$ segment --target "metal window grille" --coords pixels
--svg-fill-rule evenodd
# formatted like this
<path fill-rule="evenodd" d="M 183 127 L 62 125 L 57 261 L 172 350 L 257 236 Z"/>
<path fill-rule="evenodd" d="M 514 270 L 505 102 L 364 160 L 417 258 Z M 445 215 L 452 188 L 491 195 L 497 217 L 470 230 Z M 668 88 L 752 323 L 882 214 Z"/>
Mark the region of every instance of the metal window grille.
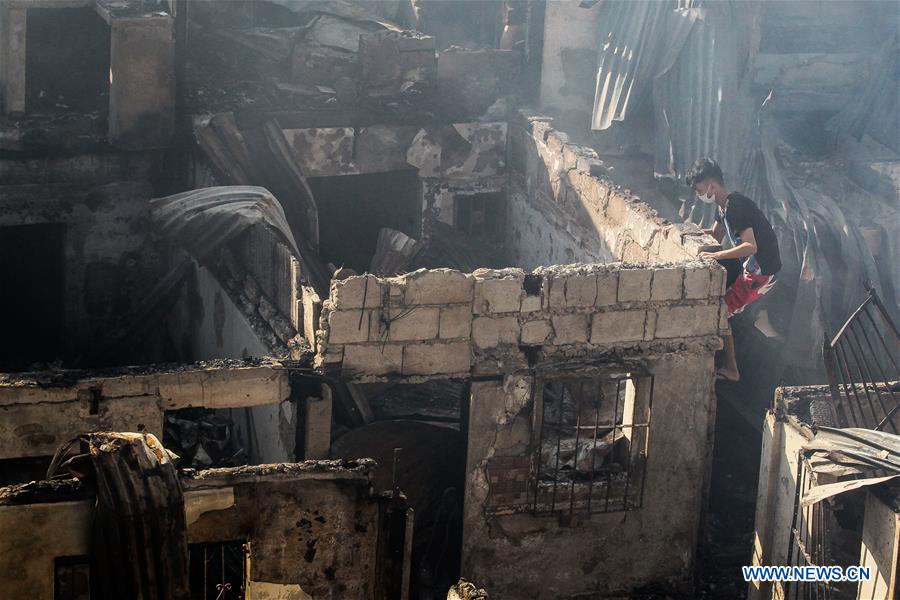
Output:
<path fill-rule="evenodd" d="M 897 383 L 900 378 L 900 369 L 897 357 L 900 353 L 900 334 L 874 289 L 870 289 L 866 299 L 849 318 L 833 339 L 824 341 L 824 353 L 826 372 L 837 415 L 842 426 L 867 428 L 896 434 L 900 433 L 900 388 Z"/>
<path fill-rule="evenodd" d="M 246 544 L 240 540 L 230 542 L 189 545 L 190 577 L 190 591 L 192 600 L 241 600 L 245 599 L 246 565 Z"/>
<path fill-rule="evenodd" d="M 634 510 L 642 506 L 648 448 L 650 415 L 653 391 L 653 377 L 623 373 L 599 377 L 544 380 L 536 396 L 539 437 L 534 458 L 533 509 L 536 513 L 568 512 L 570 516 L 577 512 L 592 513 Z"/>

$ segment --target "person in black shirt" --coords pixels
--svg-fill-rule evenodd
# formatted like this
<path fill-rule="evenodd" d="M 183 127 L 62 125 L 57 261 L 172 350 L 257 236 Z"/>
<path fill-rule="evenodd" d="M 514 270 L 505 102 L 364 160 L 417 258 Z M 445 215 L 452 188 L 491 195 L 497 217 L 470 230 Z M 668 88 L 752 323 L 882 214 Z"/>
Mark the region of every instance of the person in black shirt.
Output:
<path fill-rule="evenodd" d="M 718 252 L 700 252 L 700 257 L 718 260 L 743 259 L 743 269 L 735 281 L 728 286 L 725 296 L 729 319 L 772 289 L 776 281 L 776 275 L 782 266 L 776 236 L 769 222 L 753 201 L 737 192 L 729 192 L 725 186 L 722 170 L 716 162 L 709 158 L 702 158 L 696 161 L 686 176 L 686 182 L 702 202 L 718 204 L 717 216 L 713 227 L 704 231 L 721 243 L 725 235 L 729 238 L 732 247 Z M 724 337 L 725 353 L 725 366 L 718 371 L 718 377 L 737 382 L 740 377 L 735 355 L 733 338 L 730 332 Z"/>

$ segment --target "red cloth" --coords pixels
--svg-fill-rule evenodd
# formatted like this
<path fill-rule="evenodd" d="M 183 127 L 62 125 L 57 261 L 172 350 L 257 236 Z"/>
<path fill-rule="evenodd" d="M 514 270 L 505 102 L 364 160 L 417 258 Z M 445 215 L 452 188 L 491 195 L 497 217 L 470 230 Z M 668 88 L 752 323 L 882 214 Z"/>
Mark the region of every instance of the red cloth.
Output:
<path fill-rule="evenodd" d="M 726 291 L 725 298 L 729 318 L 741 312 L 744 308 L 758 299 L 772 289 L 775 283 L 775 275 L 768 275 L 756 274 L 743 270 L 734 283 Z"/>

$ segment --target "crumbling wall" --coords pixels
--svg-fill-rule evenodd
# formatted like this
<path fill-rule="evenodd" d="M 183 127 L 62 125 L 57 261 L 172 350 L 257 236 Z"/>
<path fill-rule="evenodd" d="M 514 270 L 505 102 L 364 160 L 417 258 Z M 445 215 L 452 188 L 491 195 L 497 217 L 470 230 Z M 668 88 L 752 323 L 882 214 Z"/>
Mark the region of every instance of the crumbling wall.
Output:
<path fill-rule="evenodd" d="M 161 257 L 149 235 L 148 202 L 151 192 L 148 184 L 132 182 L 118 182 L 91 189 L 77 184 L 24 185 L 4 186 L 0 195 L 0 226 L 38 224 L 65 224 L 64 242 L 65 288 L 63 351 L 70 358 L 95 349 L 95 345 L 119 325 L 119 319 L 128 313 L 151 288 L 161 275 Z M 155 349 L 151 343 L 142 350 L 152 355 L 147 357 L 148 361 L 159 360 L 151 354 Z"/>
<path fill-rule="evenodd" d="M 31 377 L 5 376 L 0 381 L 0 459 L 51 456 L 59 445 L 83 433 L 91 431 L 146 431 L 162 439 L 165 411 L 192 407 L 219 408 L 278 408 L 290 395 L 287 372 L 269 365 L 247 366 L 240 362 L 219 361 L 208 366 L 191 364 L 180 368 L 133 368 L 116 373 L 81 371 L 44 372 Z M 268 446 L 283 441 L 278 435 L 260 437 Z M 292 429 L 289 439 L 292 449 L 294 433 Z"/>
<path fill-rule="evenodd" d="M 517 112 L 509 128 L 510 183 L 506 248 L 512 263 L 528 268 L 543 264 L 616 260 L 658 262 L 693 260 L 703 246 L 716 244 L 715 240 L 705 235 L 694 224 L 679 225 L 668 233 L 663 229 L 670 224 L 639 198 L 610 179 L 607 169 L 594 150 L 571 142 L 566 133 L 553 128 L 553 119 L 524 109 Z"/>
<path fill-rule="evenodd" d="M 515 599 L 551 599 L 589 595 L 622 595 L 641 586 L 675 589 L 691 581 L 703 500 L 707 458 L 714 418 L 713 344 L 679 343 L 677 353 L 648 353 L 641 362 L 654 378 L 642 505 L 628 512 L 587 513 L 584 508 L 576 508 L 570 520 L 561 518 L 569 511 L 568 499 L 560 513 L 533 514 L 528 506 L 534 492 L 535 374 L 513 374 L 500 379 L 472 382 L 468 440 L 462 576 L 478 582 L 494 595 Z M 501 495 L 505 506 L 520 504 L 522 509 L 499 513 L 494 509 Z M 560 375 L 550 366 L 536 366 L 538 376 Z M 567 372 L 567 376 L 590 374 L 588 367 Z"/>
<path fill-rule="evenodd" d="M 469 274 L 447 269 L 423 270 L 393 278 L 359 276 L 332 282 L 329 300 L 324 302 L 317 339 L 316 365 L 349 379 L 365 380 L 395 377 L 465 377 L 472 371 L 477 375 L 502 373 L 527 366 L 530 362 L 583 355 L 601 355 L 609 351 L 642 353 L 656 344 L 670 344 L 679 339 L 714 338 L 725 325 L 724 270 L 700 261 L 678 265 L 643 266 L 620 263 L 540 268 L 529 274 L 519 269 L 479 270 Z M 534 350 L 536 358 L 527 357 Z"/>
<path fill-rule="evenodd" d="M 248 584 L 253 597 L 348 599 L 374 598 L 376 551 L 379 533 L 378 504 L 369 494 L 372 462 L 364 460 L 356 462 L 326 461 L 206 470 L 182 478 L 189 544 L 249 540 L 250 554 Z M 45 489 L 40 498 L 24 486 L 0 489 L 0 526 L 7 533 L 0 542 L 0 569 L 5 575 L 4 596 L 50 600 L 54 599 L 54 562 L 57 557 L 89 556 L 94 503 L 82 490 L 74 493 L 61 486 L 56 492 L 45 482 L 28 486 Z"/>

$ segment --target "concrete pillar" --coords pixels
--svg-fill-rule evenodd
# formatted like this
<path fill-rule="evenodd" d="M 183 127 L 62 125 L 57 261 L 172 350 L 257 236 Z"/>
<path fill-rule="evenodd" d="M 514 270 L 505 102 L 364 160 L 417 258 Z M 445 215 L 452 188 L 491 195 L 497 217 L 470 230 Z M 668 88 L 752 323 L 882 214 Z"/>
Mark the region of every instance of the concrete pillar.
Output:
<path fill-rule="evenodd" d="M 332 397 L 330 387 L 323 384 L 321 398 L 309 397 L 305 399 L 305 417 L 304 421 L 305 427 L 303 458 L 307 460 L 328 458 L 330 452 L 332 409 Z"/>

